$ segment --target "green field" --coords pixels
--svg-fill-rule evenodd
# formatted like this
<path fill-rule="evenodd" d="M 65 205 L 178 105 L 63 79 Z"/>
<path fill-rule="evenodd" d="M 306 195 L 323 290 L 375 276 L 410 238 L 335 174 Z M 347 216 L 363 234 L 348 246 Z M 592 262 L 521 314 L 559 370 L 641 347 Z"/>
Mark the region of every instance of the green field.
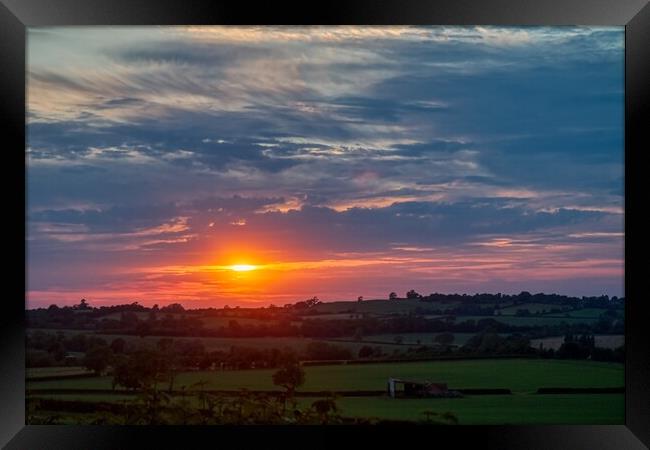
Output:
<path fill-rule="evenodd" d="M 26 368 L 26 377 L 30 378 L 34 378 L 56 376 L 64 376 L 85 374 L 92 373 L 88 369 L 78 366 L 70 366 L 68 367 L 53 367 L 31 368 Z"/>
<path fill-rule="evenodd" d="M 418 345 L 418 339 L 421 345 L 430 345 L 434 344 L 434 339 L 437 335 L 446 333 L 397 333 L 395 334 L 386 334 L 368 335 L 363 337 L 363 340 L 369 342 L 376 342 L 395 343 L 395 338 L 399 336 L 402 337 L 402 343 L 407 344 Z M 452 333 L 454 336 L 454 340 L 452 344 L 457 345 L 463 345 L 476 333 Z"/>
<path fill-rule="evenodd" d="M 606 309 L 592 308 L 583 308 L 585 309 L 573 310 L 566 313 L 573 318 L 589 318 L 598 319 L 602 314 L 606 312 Z M 620 311 L 616 311 L 617 315 L 622 318 L 623 312 L 621 309 Z"/>
<path fill-rule="evenodd" d="M 338 397 L 337 402 L 341 414 L 347 417 L 355 417 L 408 420 L 422 420 L 424 411 L 453 412 L 462 424 L 567 424 L 571 423 L 600 424 L 619 424 L 624 422 L 624 394 L 573 394 L 539 395 L 534 393 L 539 387 L 620 387 L 624 385 L 624 370 L 622 364 L 581 361 L 526 359 L 508 359 L 504 360 L 477 360 L 324 366 L 305 367 L 306 383 L 298 391 L 329 391 L 384 390 L 388 377 L 445 382 L 452 388 L 507 388 L 513 390 L 513 395 L 469 395 L 459 399 L 392 399 L 384 395 L 373 397 Z M 98 389 L 111 389 L 111 377 L 90 378 L 27 382 L 28 389 L 52 389 L 48 394 L 31 395 L 35 397 L 96 402 L 112 402 L 133 401 L 137 397 L 118 391 L 114 394 L 92 393 Z M 203 389 L 234 390 L 245 388 L 253 390 L 280 390 L 270 379 L 275 370 L 243 370 L 239 371 L 185 372 L 178 375 L 175 383 L 176 389 L 202 381 L 208 381 Z M 92 419 L 91 415 L 52 411 L 72 423 Z M 87 389 L 87 393 L 57 394 L 56 389 Z M 316 398 L 297 398 L 300 404 L 307 407 Z"/>
<path fill-rule="evenodd" d="M 624 373 L 622 364 L 585 361 L 506 359 L 502 360 L 474 360 L 372 364 L 360 365 L 355 364 L 305 367 L 306 383 L 299 390 L 308 391 L 383 390 L 389 377 L 445 382 L 452 388 L 507 388 L 515 392 L 532 392 L 541 387 L 624 387 Z M 242 388 L 257 390 L 271 390 L 280 389 L 272 384 L 271 377 L 275 370 L 239 370 L 227 371 L 184 372 L 177 376 L 176 387 L 189 386 L 199 381 L 207 381 L 206 389 L 235 390 Z M 93 378 L 47 381 L 27 382 L 28 389 L 111 389 L 111 376 Z"/>
<path fill-rule="evenodd" d="M 458 323 L 468 320 L 478 321 L 484 319 L 492 319 L 505 324 L 517 326 L 533 326 L 558 325 L 565 321 L 567 324 L 586 323 L 592 323 L 597 322 L 598 317 L 562 317 L 554 315 L 552 317 L 542 316 L 532 316 L 528 317 L 512 316 L 506 316 L 503 315 L 499 316 L 456 316 L 455 322 Z"/>
<path fill-rule="evenodd" d="M 174 337 L 152 336 L 141 337 L 132 335 L 93 334 L 91 335 L 103 339 L 110 344 L 114 339 L 123 338 L 127 343 L 143 347 L 154 348 L 159 340 L 165 338 L 170 338 L 176 341 L 188 341 L 199 340 L 204 344 L 206 351 L 229 351 L 232 346 L 262 349 L 271 349 L 276 348 L 280 349 L 289 348 L 299 353 L 304 351 L 310 342 L 324 342 L 348 348 L 355 358 L 362 347 L 368 345 L 381 347 L 383 352 L 391 355 L 395 349 L 403 350 L 409 346 L 398 345 L 391 339 L 381 344 L 374 344 L 361 341 L 352 341 L 352 338 L 344 339 L 316 339 L 297 337 L 270 337 L 256 338 L 234 337 Z M 73 336 L 84 332 L 77 330 L 60 330 L 67 336 Z M 405 339 L 405 343 L 415 345 L 415 341 L 408 343 Z M 423 340 L 423 344 L 432 342 Z M 32 329 L 27 332 L 36 331 Z"/>
<path fill-rule="evenodd" d="M 341 398 L 336 401 L 343 415 L 351 417 L 376 417 L 384 419 L 409 420 L 423 420 L 422 411 L 429 410 L 439 412 L 452 411 L 458 418 L 461 424 L 623 424 L 625 419 L 624 394 L 536 395 L 527 395 L 478 396 L 470 396 L 458 399 L 392 399 L 388 397 L 366 398 Z"/>
<path fill-rule="evenodd" d="M 518 395 L 497 395 L 469 396 L 458 399 L 392 399 L 388 397 L 341 397 L 337 399 L 337 405 L 342 415 L 348 417 L 374 418 L 400 420 L 423 420 L 423 411 L 452 412 L 459 418 L 459 424 L 624 424 L 624 394 L 590 394 L 550 395 L 522 394 Z M 114 402 L 133 401 L 135 396 L 125 395 L 78 395 L 42 395 L 38 397 L 65 400 L 77 400 L 93 402 Z M 298 402 L 302 407 L 307 407 L 317 398 L 299 398 Z"/>
<path fill-rule="evenodd" d="M 137 398 L 137 394 L 133 393 L 102 394 L 91 393 L 65 394 L 60 394 L 56 393 L 50 394 L 46 394 L 30 395 L 29 398 L 36 398 L 51 399 L 71 401 L 102 402 L 115 402 L 132 401 Z"/>
<path fill-rule="evenodd" d="M 277 321 L 272 321 L 253 318 L 241 317 L 231 317 L 211 316 L 206 317 L 201 317 L 200 319 L 206 329 L 217 329 L 223 327 L 227 328 L 232 320 L 240 325 L 245 326 L 258 325 L 274 323 Z"/>
<path fill-rule="evenodd" d="M 553 309 L 565 309 L 570 310 L 571 308 L 567 306 L 563 306 L 551 304 L 531 303 L 526 303 L 524 304 L 505 307 L 500 309 L 501 315 L 515 315 L 519 309 L 527 309 L 532 314 L 545 311 L 549 312 Z"/>

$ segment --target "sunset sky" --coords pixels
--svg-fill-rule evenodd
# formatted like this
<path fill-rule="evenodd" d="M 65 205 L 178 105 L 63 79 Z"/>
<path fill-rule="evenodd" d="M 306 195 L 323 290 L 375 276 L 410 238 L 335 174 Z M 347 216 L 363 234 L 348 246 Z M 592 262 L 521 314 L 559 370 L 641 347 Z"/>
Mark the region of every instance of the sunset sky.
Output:
<path fill-rule="evenodd" d="M 189 307 L 283 304 L 317 296 L 323 301 L 380 298 L 414 289 L 421 293 L 554 292 L 570 295 L 623 295 L 624 147 L 624 28 L 362 27 L 73 27 L 28 29 L 27 258 L 27 307 L 78 303 L 83 296 L 92 305 L 138 302 L 147 305 L 179 302 Z"/>

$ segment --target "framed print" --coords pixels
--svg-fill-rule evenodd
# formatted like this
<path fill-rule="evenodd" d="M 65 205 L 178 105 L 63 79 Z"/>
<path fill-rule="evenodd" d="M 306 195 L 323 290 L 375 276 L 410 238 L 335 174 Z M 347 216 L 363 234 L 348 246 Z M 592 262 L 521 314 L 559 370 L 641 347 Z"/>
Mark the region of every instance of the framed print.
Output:
<path fill-rule="evenodd" d="M 5 304 L 3 445 L 7 448 L 172 448 L 233 440 L 244 447 L 272 441 L 334 445 L 355 438 L 398 445 L 406 432 L 421 442 L 501 448 L 644 448 L 650 441 L 649 360 L 644 325 L 647 309 L 635 271 L 646 235 L 630 226 L 642 220 L 642 143 L 647 138 L 649 7 L 645 1 L 485 2 L 372 2 L 357 0 L 302 9 L 279 3 L 268 5 L 196 2 L 2 1 L 2 112 L 7 138 L 9 196 L 24 214 L 7 214 L 11 234 L 24 234 L 23 267 L 10 263 L 12 291 Z"/>

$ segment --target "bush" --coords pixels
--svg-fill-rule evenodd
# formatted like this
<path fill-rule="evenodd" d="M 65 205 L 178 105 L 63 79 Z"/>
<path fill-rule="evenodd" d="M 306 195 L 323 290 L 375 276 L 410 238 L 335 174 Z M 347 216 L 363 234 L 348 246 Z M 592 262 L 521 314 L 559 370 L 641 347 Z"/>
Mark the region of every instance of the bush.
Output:
<path fill-rule="evenodd" d="M 139 350 L 128 357 L 122 354 L 117 356 L 114 360 L 113 382 L 113 386 L 122 386 L 128 389 L 134 389 L 147 388 L 163 378 L 168 378 L 170 375 L 166 356 L 150 350 Z"/>
<path fill-rule="evenodd" d="M 516 335 L 511 335 L 505 338 L 495 333 L 482 333 L 474 336 L 468 340 L 462 348 L 465 351 L 492 354 L 523 354 L 535 351 L 530 346 L 529 339 Z"/>
<path fill-rule="evenodd" d="M 293 396 L 294 390 L 305 383 L 305 373 L 303 368 L 298 363 L 289 363 L 273 374 L 272 379 L 274 384 L 285 388 L 289 397 Z"/>
<path fill-rule="evenodd" d="M 88 351 L 83 359 L 83 365 L 88 369 L 94 371 L 97 375 L 101 375 L 111 362 L 113 353 L 109 346 L 99 346 L 92 348 Z"/>
<path fill-rule="evenodd" d="M 124 352 L 126 348 L 126 341 L 122 338 L 116 338 L 111 342 L 110 347 L 113 352 L 113 353 L 117 354 L 124 353 Z"/>
<path fill-rule="evenodd" d="M 358 354 L 359 358 L 365 358 L 372 357 L 374 353 L 373 348 L 369 346 L 364 346 L 360 349 Z"/>

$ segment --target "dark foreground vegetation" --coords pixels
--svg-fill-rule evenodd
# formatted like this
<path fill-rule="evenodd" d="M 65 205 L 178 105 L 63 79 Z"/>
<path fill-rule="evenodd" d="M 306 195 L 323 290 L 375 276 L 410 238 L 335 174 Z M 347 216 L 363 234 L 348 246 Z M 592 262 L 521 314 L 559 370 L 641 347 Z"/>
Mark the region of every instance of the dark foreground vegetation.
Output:
<path fill-rule="evenodd" d="M 172 395 L 175 372 L 161 352 L 147 352 L 136 355 L 127 365 L 117 367 L 113 378 L 115 387 L 120 385 L 138 391 L 136 399 L 117 403 L 76 401 L 38 398 L 27 398 L 27 422 L 31 424 L 48 424 L 65 423 L 64 416 L 50 411 L 59 411 L 66 414 L 79 414 L 87 417 L 75 419 L 81 423 L 115 425 L 213 425 L 270 424 L 274 425 L 299 424 L 305 425 L 322 424 L 375 424 L 386 422 L 376 418 L 345 418 L 339 412 L 336 395 L 332 393 L 301 407 L 296 400 L 295 390 L 305 382 L 305 370 L 295 361 L 287 361 L 272 377 L 273 383 L 285 390 L 278 395 L 251 392 L 245 389 L 226 395 L 204 391 L 205 382 L 197 382 L 187 390 L 182 389 L 180 395 Z M 451 412 L 438 413 L 426 410 L 422 421 L 428 423 L 451 424 L 459 423 L 457 417 Z"/>

